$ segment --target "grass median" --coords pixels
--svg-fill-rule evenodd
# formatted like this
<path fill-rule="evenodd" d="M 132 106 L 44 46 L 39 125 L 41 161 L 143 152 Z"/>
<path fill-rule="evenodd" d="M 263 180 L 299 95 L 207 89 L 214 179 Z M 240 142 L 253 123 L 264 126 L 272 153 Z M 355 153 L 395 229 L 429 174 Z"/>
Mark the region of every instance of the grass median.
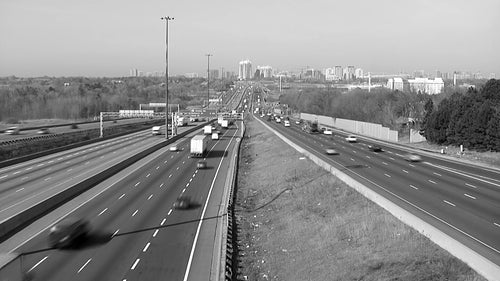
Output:
<path fill-rule="evenodd" d="M 255 120 L 249 120 L 240 158 L 235 211 L 239 232 L 239 267 L 238 280 L 485 280 L 465 264 L 376 205 L 290 147 Z"/>

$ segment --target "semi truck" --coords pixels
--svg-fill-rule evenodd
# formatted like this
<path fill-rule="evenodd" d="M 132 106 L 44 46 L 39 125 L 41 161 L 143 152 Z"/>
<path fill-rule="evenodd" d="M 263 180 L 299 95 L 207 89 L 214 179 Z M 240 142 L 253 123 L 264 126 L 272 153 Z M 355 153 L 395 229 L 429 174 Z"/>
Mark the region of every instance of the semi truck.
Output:
<path fill-rule="evenodd" d="M 204 126 L 204 134 L 207 135 L 211 135 L 212 133 L 212 126 L 210 125 L 206 125 L 208 126 Z"/>
<path fill-rule="evenodd" d="M 203 157 L 205 154 L 208 146 L 208 142 L 209 138 L 207 135 L 196 135 L 191 139 L 190 146 L 190 153 L 191 157 Z"/>
<path fill-rule="evenodd" d="M 229 125 L 229 121 L 227 120 L 222 120 L 221 125 L 222 128 L 228 128 Z"/>
<path fill-rule="evenodd" d="M 318 127 L 318 123 L 316 121 L 310 122 L 312 121 L 306 121 L 303 126 L 302 129 L 304 131 L 312 134 L 313 133 L 319 133 Z"/>

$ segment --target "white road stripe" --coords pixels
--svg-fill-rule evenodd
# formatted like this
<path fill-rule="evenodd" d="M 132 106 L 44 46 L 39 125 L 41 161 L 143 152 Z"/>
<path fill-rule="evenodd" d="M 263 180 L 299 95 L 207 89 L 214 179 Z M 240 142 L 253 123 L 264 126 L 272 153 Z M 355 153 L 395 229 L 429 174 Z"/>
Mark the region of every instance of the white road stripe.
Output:
<path fill-rule="evenodd" d="M 492 223 L 498 227 L 500 227 L 500 224 L 494 223 Z"/>
<path fill-rule="evenodd" d="M 153 234 L 153 237 L 157 237 L 156 236 L 159 230 L 157 228 Z"/>
<path fill-rule="evenodd" d="M 409 186 L 416 190 L 418 190 L 418 188 L 412 185 Z"/>
<path fill-rule="evenodd" d="M 443 176 L 441 174 L 434 172 L 433 173 L 433 174 L 439 176 Z"/>
<path fill-rule="evenodd" d="M 403 172 L 408 173 L 410 173 L 406 170 L 402 169 Z"/>
<path fill-rule="evenodd" d="M 170 209 L 168 213 L 169 216 L 172 212 L 172 209 Z"/>
<path fill-rule="evenodd" d="M 6 178 L 8 175 L 3 175 L 5 176 L 1 176 L 0 179 Z"/>
<path fill-rule="evenodd" d="M 138 257 L 132 266 L 131 269 L 132 270 L 134 270 L 138 264 L 140 260 Z"/>
<path fill-rule="evenodd" d="M 409 166 L 414 167 L 416 167 L 412 164 L 409 164 Z"/>
<path fill-rule="evenodd" d="M 36 166 L 39 167 L 44 166 L 44 164 L 42 163 Z"/>
<path fill-rule="evenodd" d="M 145 246 L 143 250 L 143 252 L 146 252 L 150 245 L 150 242 L 148 242 Z"/>
<path fill-rule="evenodd" d="M 468 197 L 472 199 L 476 200 L 476 197 L 470 195 L 465 193 L 464 196 Z"/>
<path fill-rule="evenodd" d="M 107 208 L 103 209 L 98 215 L 99 217 L 101 215 L 109 209 Z"/>
<path fill-rule="evenodd" d="M 88 264 L 92 259 L 90 258 L 91 259 L 87 260 L 87 262 L 79 269 L 77 273 L 80 273 Z"/>
<path fill-rule="evenodd" d="M 371 157 L 367 155 L 366 158 L 371 159 Z"/>
<path fill-rule="evenodd" d="M 121 195 L 118 199 L 119 200 L 125 196 L 125 193 Z"/>
<path fill-rule="evenodd" d="M 73 170 L 72 168 L 71 168 L 66 171 L 69 172 Z"/>
<path fill-rule="evenodd" d="M 159 188 L 163 187 L 164 183 L 162 183 L 159 187 L 161 187 Z"/>
<path fill-rule="evenodd" d="M 147 177 L 151 176 L 150 175 L 149 172 L 146 176 Z"/>
<path fill-rule="evenodd" d="M 132 215 L 132 217 L 136 215 L 138 211 L 137 209 Z"/>
<path fill-rule="evenodd" d="M 427 180 L 430 182 L 434 184 L 436 184 L 436 182 L 431 180 Z"/>
<path fill-rule="evenodd" d="M 167 163 L 168 160 L 165 160 L 164 163 Z"/>
<path fill-rule="evenodd" d="M 47 177 L 49 178 L 44 179 L 44 181 L 47 181 L 51 179 L 51 177 Z"/>
<path fill-rule="evenodd" d="M 465 185 L 476 189 L 477 187 L 471 184 L 465 183 Z"/>
<path fill-rule="evenodd" d="M 30 170 L 34 167 L 29 167 L 24 170 Z"/>
<path fill-rule="evenodd" d="M 141 182 L 137 182 L 135 185 L 136 188 L 140 183 Z"/>
<path fill-rule="evenodd" d="M 164 218 L 161 223 L 162 224 L 159 224 L 163 226 L 166 221 L 166 218 Z"/>
<path fill-rule="evenodd" d="M 385 162 L 382 162 L 382 164 L 387 165 L 389 165 Z"/>
<path fill-rule="evenodd" d="M 113 234 L 112 237 L 116 236 L 118 234 L 119 230 L 118 228 Z"/>
<path fill-rule="evenodd" d="M 21 188 L 15 191 L 16 193 L 21 191 L 25 189 L 23 188 Z"/>
<path fill-rule="evenodd" d="M 157 166 L 156 169 L 157 171 L 159 168 L 159 166 Z"/>
<path fill-rule="evenodd" d="M 387 174 L 384 174 L 385 176 L 390 178 L 391 176 Z"/>
<path fill-rule="evenodd" d="M 456 205 L 448 201 L 444 200 L 443 199 L 444 202 L 450 205 L 455 207 Z"/>
<path fill-rule="evenodd" d="M 153 196 L 153 194 L 151 194 L 148 198 L 147 200 L 150 200 Z"/>
<path fill-rule="evenodd" d="M 28 270 L 28 272 L 32 271 L 34 269 L 49 257 L 47 256 L 46 256 L 42 259 L 32 267 Z"/>
<path fill-rule="evenodd" d="M 15 175 L 21 172 L 19 171 L 17 171 L 13 173 Z"/>
<path fill-rule="evenodd" d="M 170 173 L 169 178 L 172 177 L 172 173 L 171 175 Z"/>

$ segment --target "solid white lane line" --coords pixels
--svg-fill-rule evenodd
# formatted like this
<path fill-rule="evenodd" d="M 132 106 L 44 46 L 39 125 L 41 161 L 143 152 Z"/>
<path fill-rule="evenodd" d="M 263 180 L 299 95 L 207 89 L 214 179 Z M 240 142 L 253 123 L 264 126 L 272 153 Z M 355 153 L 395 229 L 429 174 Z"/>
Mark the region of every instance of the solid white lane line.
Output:
<path fill-rule="evenodd" d="M 149 172 L 146 176 L 148 178 L 150 176 Z"/>
<path fill-rule="evenodd" d="M 119 200 L 125 196 L 125 193 L 121 195 L 118 199 Z"/>
<path fill-rule="evenodd" d="M 439 176 L 443 176 L 441 174 L 434 172 L 433 173 L 433 174 Z"/>
<path fill-rule="evenodd" d="M 138 211 L 137 209 L 132 215 L 132 217 L 136 215 Z"/>
<path fill-rule="evenodd" d="M 157 235 L 159 230 L 157 228 L 153 234 L 153 237 L 157 237 L 155 236 Z"/>
<path fill-rule="evenodd" d="M 410 173 L 406 170 L 402 169 L 403 172 L 408 173 Z"/>
<path fill-rule="evenodd" d="M 409 186 L 416 190 L 418 190 L 418 188 L 412 185 Z"/>
<path fill-rule="evenodd" d="M 25 189 L 23 188 L 21 188 L 15 191 L 16 193 L 21 191 Z"/>
<path fill-rule="evenodd" d="M 391 176 L 387 174 L 384 174 L 385 176 L 390 178 Z"/>
<path fill-rule="evenodd" d="M 431 180 L 427 180 L 431 183 L 436 184 L 436 182 Z"/>
<path fill-rule="evenodd" d="M 141 182 L 137 182 L 135 185 L 136 188 L 140 183 Z"/>
<path fill-rule="evenodd" d="M 170 209 L 168 213 L 169 216 L 172 212 L 172 209 Z"/>
<path fill-rule="evenodd" d="M 140 260 L 138 257 L 132 266 L 131 269 L 132 270 L 134 270 L 138 264 Z"/>
<path fill-rule="evenodd" d="M 450 205 L 455 207 L 456 205 L 446 200 L 443 200 L 444 202 Z"/>
<path fill-rule="evenodd" d="M 77 272 L 78 273 L 80 273 L 88 264 L 92 259 L 91 258 L 88 260 L 87 261 Z"/>
<path fill-rule="evenodd" d="M 471 184 L 465 183 L 465 185 L 473 188 L 477 189 L 477 187 Z"/>
<path fill-rule="evenodd" d="M 476 200 L 476 197 L 470 195 L 465 193 L 464 196 L 468 197 L 472 199 Z"/>
<path fill-rule="evenodd" d="M 49 257 L 47 256 L 46 256 L 38 262 L 32 267 L 26 272 L 28 272 L 32 271 L 34 269 Z"/>
<path fill-rule="evenodd" d="M 148 242 L 145 246 L 143 250 L 143 252 L 146 252 L 150 245 L 150 242 Z"/>
<path fill-rule="evenodd" d="M 164 218 L 161 223 L 160 225 L 163 226 L 166 221 L 166 218 Z"/>
<path fill-rule="evenodd" d="M 151 194 L 148 198 L 147 200 L 150 200 L 153 196 L 153 194 Z"/>
<path fill-rule="evenodd" d="M 103 209 L 98 215 L 99 217 L 101 215 L 109 209 L 107 208 Z"/>

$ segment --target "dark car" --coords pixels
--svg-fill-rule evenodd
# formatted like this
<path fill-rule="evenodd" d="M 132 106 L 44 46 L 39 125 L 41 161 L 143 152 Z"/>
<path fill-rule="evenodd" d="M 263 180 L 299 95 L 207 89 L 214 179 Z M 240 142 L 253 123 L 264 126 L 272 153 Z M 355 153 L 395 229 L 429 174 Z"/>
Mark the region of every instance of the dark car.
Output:
<path fill-rule="evenodd" d="M 368 149 L 375 152 L 381 152 L 382 150 L 382 148 L 380 146 L 376 145 L 370 145 L 369 144 Z"/>
<path fill-rule="evenodd" d="M 177 198 L 177 199 L 174 203 L 174 205 L 173 205 L 175 209 L 188 209 L 191 207 L 192 203 L 191 197 L 182 195 Z"/>
<path fill-rule="evenodd" d="M 328 155 L 338 155 L 339 153 L 336 149 L 332 148 L 326 148 L 325 153 Z"/>
<path fill-rule="evenodd" d="M 71 246 L 79 239 L 87 235 L 90 230 L 90 226 L 89 222 L 83 219 L 71 218 L 65 218 L 54 225 L 50 229 L 48 238 L 50 247 L 63 248 Z"/>

